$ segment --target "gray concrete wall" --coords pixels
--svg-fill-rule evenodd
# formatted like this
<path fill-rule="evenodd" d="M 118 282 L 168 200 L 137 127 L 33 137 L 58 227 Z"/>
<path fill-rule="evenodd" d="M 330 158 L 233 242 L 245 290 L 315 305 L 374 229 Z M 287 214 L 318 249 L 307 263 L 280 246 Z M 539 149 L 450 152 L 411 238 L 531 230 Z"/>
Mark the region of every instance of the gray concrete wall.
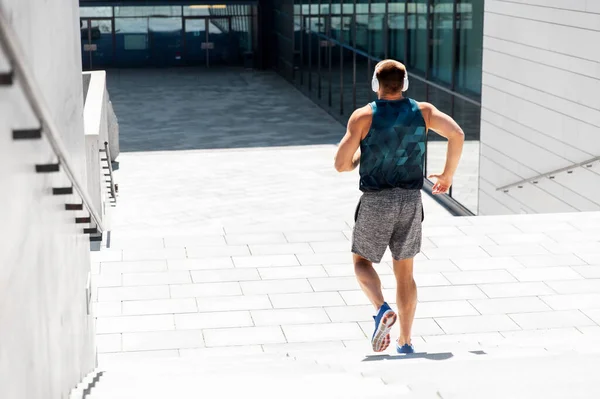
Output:
<path fill-rule="evenodd" d="M 513 1 L 485 0 L 482 112 L 479 203 L 480 215 L 493 214 L 586 211 L 600 210 L 600 162 L 555 175 L 553 179 L 540 178 L 537 184 L 524 184 L 522 188 L 514 188 L 506 192 L 496 190 L 505 185 L 591 159 L 600 154 L 600 141 L 598 137 L 600 126 L 600 101 L 597 94 L 600 89 L 600 51 L 590 51 L 600 40 L 600 3 L 595 0 L 519 0 Z"/>
<path fill-rule="evenodd" d="M 95 358 L 93 324 L 86 307 L 86 288 L 90 269 L 89 238 L 82 233 L 82 226 L 74 223 L 75 214 L 64 210 L 64 202 L 78 199 L 52 196 L 50 189 L 70 184 L 63 173 L 35 174 L 34 164 L 57 161 L 46 140 L 14 142 L 10 131 L 15 128 L 33 128 L 39 126 L 21 92 L 18 80 L 12 88 L 0 88 L 0 185 L 3 193 L 0 200 L 0 398 L 7 399 L 65 398 L 82 377 L 94 368 Z M 31 1 L 0 0 L 0 5 L 16 32 L 28 64 L 49 108 L 81 181 L 85 181 L 86 174 L 83 127 L 83 109 L 78 8 L 77 0 Z"/>

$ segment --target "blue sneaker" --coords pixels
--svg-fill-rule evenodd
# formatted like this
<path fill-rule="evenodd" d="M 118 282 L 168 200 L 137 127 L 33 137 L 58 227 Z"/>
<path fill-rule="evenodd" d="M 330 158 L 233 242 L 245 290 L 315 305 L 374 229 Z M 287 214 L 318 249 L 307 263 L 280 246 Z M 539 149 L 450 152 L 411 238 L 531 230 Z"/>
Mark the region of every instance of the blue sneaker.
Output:
<path fill-rule="evenodd" d="M 396 340 L 396 349 L 397 353 L 402 354 L 413 354 L 414 352 L 414 348 L 412 344 L 405 344 L 401 346 L 400 346 L 398 342 Z"/>
<path fill-rule="evenodd" d="M 372 337 L 372 347 L 375 352 L 381 352 L 387 349 L 390 344 L 390 337 L 389 333 L 392 327 L 398 318 L 396 314 L 388 305 L 385 301 L 374 318 L 375 322 L 375 330 Z"/>

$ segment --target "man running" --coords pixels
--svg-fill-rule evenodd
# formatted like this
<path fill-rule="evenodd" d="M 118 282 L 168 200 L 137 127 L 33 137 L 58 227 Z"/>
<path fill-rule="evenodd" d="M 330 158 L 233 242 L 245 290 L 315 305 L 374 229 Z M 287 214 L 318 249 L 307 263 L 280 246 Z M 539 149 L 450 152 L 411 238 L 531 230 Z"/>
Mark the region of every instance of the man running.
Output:
<path fill-rule="evenodd" d="M 463 131 L 451 117 L 441 112 L 429 103 L 417 102 L 402 95 L 408 88 L 408 75 L 404 65 L 394 60 L 383 60 L 376 65 L 371 87 L 377 94 L 378 100 L 356 110 L 349 119 L 347 131 L 338 148 L 335 160 L 335 169 L 340 172 L 354 170 L 360 162 L 360 189 L 363 193 L 355 213 L 355 224 L 352 240 L 352 249 L 355 273 L 362 289 L 376 309 L 375 328 L 372 338 L 373 351 L 382 352 L 390 345 L 390 331 L 397 318 L 396 314 L 385 301 L 382 292 L 380 279 L 372 264 L 379 263 L 388 245 L 393 257 L 393 268 L 397 283 L 397 300 L 400 322 L 400 335 L 396 345 L 397 352 L 407 354 L 415 352 L 411 340 L 411 331 L 417 304 L 417 290 L 413 275 L 413 261 L 421 246 L 423 213 L 421 195 L 423 180 L 426 135 L 430 129 L 448 139 L 447 160 L 442 174 L 428 176 L 436 181 L 433 187 L 433 194 L 441 194 L 447 192 L 451 185 L 462 151 L 464 139 Z"/>

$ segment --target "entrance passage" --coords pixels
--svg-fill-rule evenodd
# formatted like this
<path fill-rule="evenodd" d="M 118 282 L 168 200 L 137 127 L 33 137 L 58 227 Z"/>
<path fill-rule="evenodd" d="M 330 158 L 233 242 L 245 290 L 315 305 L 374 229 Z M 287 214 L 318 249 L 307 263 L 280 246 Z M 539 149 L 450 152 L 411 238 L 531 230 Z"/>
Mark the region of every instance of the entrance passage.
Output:
<path fill-rule="evenodd" d="M 253 46 L 252 41 L 254 6 L 206 5 L 180 6 L 121 6 L 81 7 L 82 66 L 84 70 L 109 68 L 198 66 L 207 67 L 227 65 L 238 66 L 251 57 Z"/>

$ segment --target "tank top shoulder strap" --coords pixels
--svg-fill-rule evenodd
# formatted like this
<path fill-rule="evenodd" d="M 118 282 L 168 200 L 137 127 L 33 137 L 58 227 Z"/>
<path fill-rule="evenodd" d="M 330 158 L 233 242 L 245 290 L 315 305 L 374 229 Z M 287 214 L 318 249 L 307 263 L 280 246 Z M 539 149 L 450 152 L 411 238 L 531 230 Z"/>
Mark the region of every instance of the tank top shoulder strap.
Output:
<path fill-rule="evenodd" d="M 418 102 L 411 98 L 408 98 L 409 101 L 411 106 L 411 110 L 416 113 L 419 112 L 420 112 L 420 110 Z"/>
<path fill-rule="evenodd" d="M 372 101 L 374 102 L 369 103 L 369 105 L 371 108 L 373 112 L 373 114 L 375 114 L 377 110 L 377 105 L 376 101 Z"/>

